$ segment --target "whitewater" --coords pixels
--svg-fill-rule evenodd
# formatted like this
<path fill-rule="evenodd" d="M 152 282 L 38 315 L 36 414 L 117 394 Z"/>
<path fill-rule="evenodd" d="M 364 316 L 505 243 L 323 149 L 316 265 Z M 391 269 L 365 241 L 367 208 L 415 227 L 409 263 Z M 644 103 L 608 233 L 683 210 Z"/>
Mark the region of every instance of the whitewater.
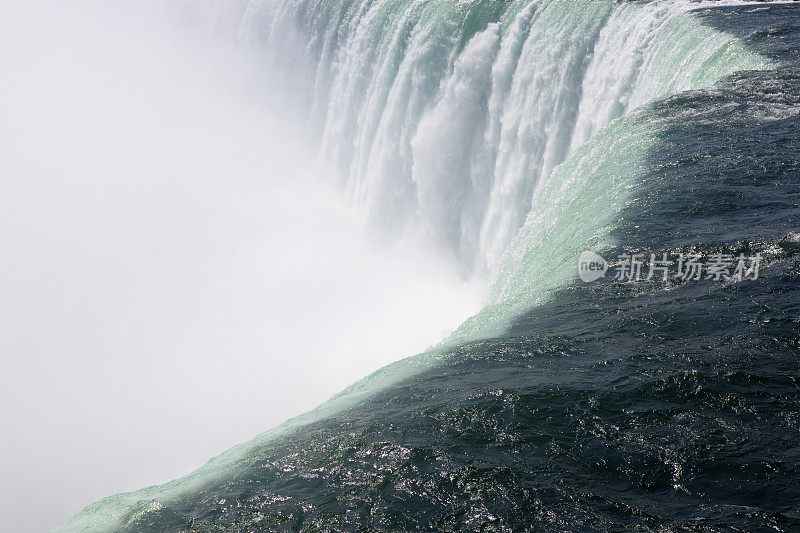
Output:
<path fill-rule="evenodd" d="M 55 531 L 86 531 L 187 526 L 207 518 L 196 506 L 210 505 L 210 493 L 226 509 L 226 490 L 238 483 L 251 482 L 264 452 L 312 424 L 325 424 L 392 389 L 450 364 L 453 350 L 469 360 L 467 347 L 510 337 L 523 314 L 559 301 L 565 288 L 575 280 L 575 261 L 582 250 L 609 250 L 620 244 L 618 231 L 664 134 L 653 110 L 675 96 L 713 89 L 740 72 L 775 70 L 777 60 L 752 50 L 739 36 L 714 28 L 695 14 L 702 9 L 748 6 L 744 3 L 664 1 L 638 2 L 539 0 L 532 1 L 326 0 L 219 0 L 205 4 L 198 19 L 208 21 L 215 34 L 230 38 L 282 77 L 308 115 L 296 118 L 314 138 L 318 158 L 366 234 L 395 245 L 417 243 L 447 257 L 462 278 L 487 280 L 483 307 L 437 347 L 385 367 L 349 387 L 319 407 L 222 454 L 193 473 L 170 483 L 100 500 L 58 527 Z M 405 458 L 408 450 L 392 448 L 387 454 Z"/>
<path fill-rule="evenodd" d="M 593 138 L 600 130 L 652 101 L 683 91 L 706 88 L 736 71 L 770 68 L 771 61 L 749 50 L 739 39 L 710 28 L 692 17 L 692 12 L 718 3 L 660 1 L 647 3 L 585 2 L 241 2 L 214 2 L 210 15 L 217 32 L 233 32 L 242 43 L 260 50 L 308 101 L 310 128 L 320 132 L 320 157 L 331 165 L 344 192 L 364 226 L 388 239 L 417 239 L 449 254 L 468 273 L 484 274 L 490 281 L 486 310 L 455 334 L 460 341 L 502 330 L 504 322 L 574 276 L 569 266 L 583 248 L 609 244 L 605 225 L 626 202 L 624 180 L 633 181 L 637 164 L 652 140 L 629 122 Z"/>

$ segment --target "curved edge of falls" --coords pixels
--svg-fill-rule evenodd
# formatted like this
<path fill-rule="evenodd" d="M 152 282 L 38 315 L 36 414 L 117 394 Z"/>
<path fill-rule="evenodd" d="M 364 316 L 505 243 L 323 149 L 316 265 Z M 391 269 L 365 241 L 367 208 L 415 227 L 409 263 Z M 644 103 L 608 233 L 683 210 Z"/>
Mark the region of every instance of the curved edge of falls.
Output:
<path fill-rule="evenodd" d="M 577 4 L 561 0 L 510 2 L 430 2 L 419 0 L 390 0 L 330 2 L 322 0 L 217 0 L 215 7 L 217 27 L 231 27 L 243 41 L 267 52 L 279 71 L 291 71 L 297 86 L 313 88 L 308 95 L 311 123 L 320 133 L 321 152 L 365 224 L 399 234 L 411 234 L 453 255 L 468 271 L 496 274 L 508 245 L 526 221 L 536 187 L 598 130 L 627 113 L 668 94 L 706 87 L 737 70 L 763 68 L 767 65 L 732 37 L 705 27 L 686 13 L 712 4 L 658 1 L 646 4 L 593 0 Z"/>
<path fill-rule="evenodd" d="M 235 472 L 248 463 L 246 452 L 301 425 L 329 416 L 383 387 L 434 365 L 447 347 L 500 333 L 510 319 L 574 278 L 574 261 L 581 249 L 608 247 L 614 216 L 624 205 L 640 164 L 656 133 L 646 124 L 646 105 L 670 94 L 707 87 L 737 71 L 772 67 L 767 60 L 747 50 L 739 40 L 702 25 L 690 11 L 710 4 L 654 2 L 646 5 L 597 0 L 577 4 L 563 0 L 536 0 L 528 2 L 431 2 L 424 0 L 218 0 L 213 11 L 217 27 L 230 27 L 247 43 L 269 52 L 275 64 L 292 65 L 295 81 L 309 99 L 309 121 L 321 130 L 320 148 L 324 158 L 332 162 L 344 190 L 365 221 L 419 237 L 452 253 L 470 271 L 489 271 L 493 279 L 485 309 L 461 326 L 444 346 L 388 366 L 359 381 L 323 405 L 218 456 L 193 473 L 167 484 L 99 500 L 55 530 L 82 531 L 112 528 L 176 495 Z"/>

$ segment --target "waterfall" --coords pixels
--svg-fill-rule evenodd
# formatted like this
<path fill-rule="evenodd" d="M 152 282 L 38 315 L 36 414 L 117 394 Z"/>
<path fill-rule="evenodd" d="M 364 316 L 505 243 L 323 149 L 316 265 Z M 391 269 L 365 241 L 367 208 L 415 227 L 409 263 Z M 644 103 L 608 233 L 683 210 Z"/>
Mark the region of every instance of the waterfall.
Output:
<path fill-rule="evenodd" d="M 656 132 L 646 115 L 647 104 L 678 92 L 705 88 L 740 70 L 765 68 L 771 65 L 733 37 L 703 25 L 691 12 L 708 4 L 680 0 L 676 2 L 625 3 L 605 0 L 448 1 L 444 0 L 216 0 L 213 10 L 215 27 L 264 52 L 264 56 L 307 104 L 304 120 L 318 133 L 320 155 L 334 170 L 336 180 L 364 224 L 397 236 L 413 235 L 452 255 L 468 272 L 489 273 L 491 281 L 486 308 L 453 335 L 453 342 L 472 340 L 501 330 L 506 322 L 575 277 L 574 263 L 581 248 L 609 244 L 613 217 L 624 207 L 646 152 L 655 141 Z M 110 524 L 159 507 L 159 502 L 246 467 L 249 450 L 291 428 L 323 417 L 391 383 L 436 364 L 438 355 L 429 353 L 392 364 L 357 383 L 321 407 L 216 458 L 196 472 L 164 486 L 112 497 L 92 505 L 61 527 L 65 531 Z"/>
<path fill-rule="evenodd" d="M 619 3 L 608 0 L 573 2 L 565 0 L 438 2 L 415 0 L 384 0 L 331 2 L 327 0 L 217 0 L 215 10 L 218 26 L 237 26 L 238 36 L 267 50 L 280 69 L 308 94 L 309 119 L 320 134 L 320 149 L 364 224 L 399 234 L 410 232 L 453 255 L 469 271 L 497 274 L 503 255 L 531 212 L 533 194 L 567 158 L 604 126 L 649 102 L 680 91 L 706 87 L 737 70 L 764 67 L 764 63 L 732 37 L 703 26 L 688 13 L 704 4 L 683 2 Z"/>

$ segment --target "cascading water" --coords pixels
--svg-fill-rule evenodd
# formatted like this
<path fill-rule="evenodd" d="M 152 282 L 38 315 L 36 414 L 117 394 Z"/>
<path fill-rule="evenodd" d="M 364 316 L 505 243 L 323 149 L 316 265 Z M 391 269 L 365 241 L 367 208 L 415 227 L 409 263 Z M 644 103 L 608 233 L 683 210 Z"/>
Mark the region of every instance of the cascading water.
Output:
<path fill-rule="evenodd" d="M 573 190 L 587 180 L 614 180 L 623 175 L 631 179 L 637 162 L 629 155 L 615 177 L 606 175 L 597 154 L 607 154 L 610 146 L 628 149 L 613 138 L 596 142 L 587 162 L 571 161 L 548 186 L 552 173 L 600 129 L 635 109 L 672 93 L 707 87 L 738 70 L 764 68 L 770 64 L 733 37 L 704 26 L 689 14 L 705 4 L 683 2 L 621 3 L 603 0 L 576 3 L 559 0 L 524 2 L 471 2 L 379 1 L 333 3 L 322 0 L 216 1 L 217 27 L 235 27 L 241 39 L 263 48 L 280 70 L 293 63 L 294 83 L 314 88 L 308 96 L 311 124 L 321 132 L 321 155 L 331 164 L 364 224 L 397 234 L 411 234 L 454 256 L 467 272 L 488 272 L 492 283 L 489 309 L 463 326 L 454 339 L 464 340 L 498 328 L 521 309 L 571 277 L 567 265 L 590 237 L 624 204 L 624 196 L 579 195 Z M 608 198 L 594 218 L 578 225 L 560 209 L 578 198 L 589 206 Z M 548 228 L 569 224 L 568 233 L 548 234 Z M 510 250 L 508 245 L 525 224 L 525 233 Z M 642 155 L 644 139 L 630 139 Z"/>
<path fill-rule="evenodd" d="M 294 62 L 306 86 L 313 87 L 311 120 L 321 130 L 321 155 L 331 162 L 354 205 L 366 223 L 399 232 L 412 232 L 454 254 L 467 270 L 496 272 L 502 255 L 530 212 L 533 192 L 566 158 L 602 127 L 635 108 L 674 92 L 705 87 L 738 70 L 764 67 L 766 63 L 732 37 L 704 27 L 686 14 L 703 4 L 664 2 L 620 4 L 603 0 L 576 3 L 559 0 L 528 2 L 442 2 L 404 1 L 342 2 L 284 0 L 280 1 L 216 2 L 217 17 L 242 22 L 238 32 L 245 40 L 260 43 L 279 63 Z M 287 45 L 304 37 L 304 46 Z"/>
<path fill-rule="evenodd" d="M 217 28 L 233 29 L 242 41 L 261 49 L 307 101 L 309 125 L 320 132 L 320 156 L 333 166 L 340 184 L 364 223 L 395 235 L 416 237 L 448 252 L 470 273 L 488 273 L 491 280 L 486 308 L 456 331 L 448 346 L 485 337 L 504 330 L 510 321 L 574 278 L 574 261 L 581 249 L 612 246 L 612 219 L 625 207 L 657 132 L 645 120 L 647 105 L 678 92 L 711 87 L 734 72 L 767 68 L 773 63 L 746 48 L 738 38 L 703 25 L 691 12 L 706 4 L 683 2 L 620 3 L 604 0 L 573 2 L 562 0 L 452 2 L 419 0 L 218 0 L 213 11 Z M 257 463 L 259 450 L 276 437 L 363 400 L 390 384 L 434 367 L 443 360 L 434 351 L 389 366 L 357 383 L 322 407 L 219 457 L 195 473 L 167 485 L 98 502 L 64 525 L 63 530 L 79 529 L 87 524 L 131 523 L 163 510 L 162 502 L 235 476 Z"/>

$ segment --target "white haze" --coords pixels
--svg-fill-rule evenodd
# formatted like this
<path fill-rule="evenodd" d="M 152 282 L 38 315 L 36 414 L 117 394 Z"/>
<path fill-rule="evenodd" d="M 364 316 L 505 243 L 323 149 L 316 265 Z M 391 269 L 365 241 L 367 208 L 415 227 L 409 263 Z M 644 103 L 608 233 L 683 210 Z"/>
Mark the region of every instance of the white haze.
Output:
<path fill-rule="evenodd" d="M 359 234 L 323 172 L 308 163 L 314 158 L 285 101 L 268 95 L 275 80 L 249 62 L 174 23 L 154 3 L 101 1 L 39 2 L 6 0 L 0 6 L 0 339 L 1 456 L 0 530 L 20 532 L 46 530 L 100 497 L 166 481 L 190 471 L 218 453 L 316 405 L 351 382 L 390 361 L 422 351 L 478 308 L 478 284 L 461 281 L 450 267 L 410 246 L 376 247 Z"/>

